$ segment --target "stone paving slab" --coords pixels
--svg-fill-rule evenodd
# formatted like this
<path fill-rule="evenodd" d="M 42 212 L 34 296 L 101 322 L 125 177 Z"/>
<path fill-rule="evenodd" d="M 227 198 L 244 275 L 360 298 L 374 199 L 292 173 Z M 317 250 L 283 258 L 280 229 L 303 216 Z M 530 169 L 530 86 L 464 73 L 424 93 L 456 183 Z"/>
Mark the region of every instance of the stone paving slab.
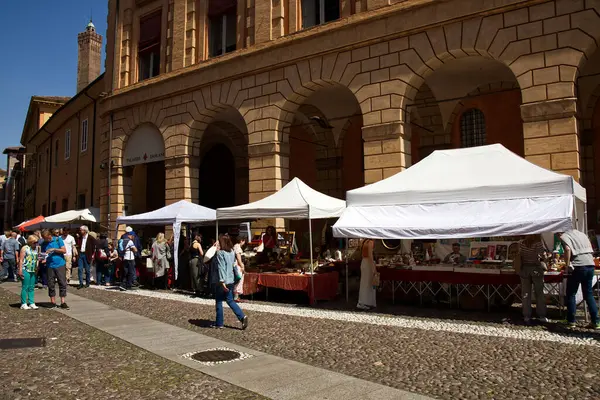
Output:
<path fill-rule="evenodd" d="M 270 355 L 157 321 L 71 294 L 69 294 L 70 311 L 55 310 L 59 312 L 156 354 L 237 386 L 276 400 L 301 399 L 366 399 L 425 400 L 429 398 L 386 386 Z M 216 347 L 224 347 L 252 355 L 250 359 L 223 364 L 212 367 L 181 357 L 186 354 Z M 15 284 L 7 284 L 2 287 L 14 293 L 20 293 L 20 286 Z M 312 385 L 313 380 L 318 386 Z M 248 368 L 241 368 L 245 364 Z"/>

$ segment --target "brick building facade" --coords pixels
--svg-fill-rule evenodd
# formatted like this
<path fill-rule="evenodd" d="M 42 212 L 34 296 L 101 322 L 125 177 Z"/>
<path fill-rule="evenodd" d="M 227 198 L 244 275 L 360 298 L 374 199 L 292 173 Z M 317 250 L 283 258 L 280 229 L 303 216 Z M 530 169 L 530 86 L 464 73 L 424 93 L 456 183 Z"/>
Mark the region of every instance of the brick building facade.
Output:
<path fill-rule="evenodd" d="M 600 165 L 594 155 L 600 148 L 600 113 L 597 100 L 600 95 L 600 27 L 600 2 L 591 0 L 404 0 L 109 0 L 106 70 L 103 80 L 107 95 L 98 106 L 98 164 L 112 160 L 110 180 L 106 168 L 98 173 L 101 213 L 104 219 L 146 210 L 184 199 L 215 207 L 257 200 L 279 189 L 294 175 L 319 190 L 341 197 L 347 190 L 383 179 L 414 164 L 435 149 L 500 143 L 538 165 L 576 177 L 588 188 L 590 226 L 595 226 L 600 187 L 594 184 Z"/>

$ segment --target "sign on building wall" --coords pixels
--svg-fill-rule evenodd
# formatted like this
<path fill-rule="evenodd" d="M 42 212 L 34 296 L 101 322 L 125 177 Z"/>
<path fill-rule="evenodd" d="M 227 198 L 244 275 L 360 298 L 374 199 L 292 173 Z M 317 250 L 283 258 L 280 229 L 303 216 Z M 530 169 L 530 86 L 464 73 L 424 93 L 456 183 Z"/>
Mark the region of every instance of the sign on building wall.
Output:
<path fill-rule="evenodd" d="M 165 150 L 163 137 L 159 130 L 155 127 L 151 125 L 141 125 L 133 132 L 127 142 L 123 158 L 122 166 L 129 166 L 154 162 L 164 160 L 164 154 Z"/>

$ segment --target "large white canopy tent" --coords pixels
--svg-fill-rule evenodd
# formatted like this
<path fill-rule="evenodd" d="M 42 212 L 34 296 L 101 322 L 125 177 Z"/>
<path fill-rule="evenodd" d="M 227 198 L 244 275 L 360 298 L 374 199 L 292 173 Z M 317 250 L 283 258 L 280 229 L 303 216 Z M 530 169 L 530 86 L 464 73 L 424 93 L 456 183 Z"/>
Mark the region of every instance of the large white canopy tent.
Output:
<path fill-rule="evenodd" d="M 334 236 L 339 237 L 390 239 L 414 239 L 425 238 L 438 239 L 463 237 L 503 236 L 563 231 L 574 228 L 586 231 L 586 190 L 571 177 L 547 170 L 531 163 L 498 144 L 485 146 L 451 150 L 438 150 L 405 171 L 373 184 L 347 192 L 348 207 L 333 228 Z"/>
<path fill-rule="evenodd" d="M 100 221 L 100 210 L 97 208 L 91 207 L 85 209 L 75 210 L 71 210 L 52 215 L 44 218 L 44 221 L 32 225 L 27 228 L 30 230 L 60 228 L 62 228 L 66 226 L 71 227 L 74 225 L 89 223 L 96 223 Z"/>
<path fill-rule="evenodd" d="M 182 223 L 194 223 L 198 224 L 215 221 L 216 219 L 216 214 L 215 210 L 198 205 L 185 200 L 182 200 L 154 211 L 128 216 L 121 216 L 117 218 L 117 225 L 123 224 L 132 225 L 165 225 L 172 224 L 174 235 L 174 253 L 178 254 L 179 241 Z M 176 280 L 178 276 L 178 257 L 174 257 L 175 271 Z"/>
<path fill-rule="evenodd" d="M 312 225 L 311 220 L 315 219 L 338 218 L 343 212 L 347 203 L 343 200 L 337 199 L 314 190 L 296 177 L 277 192 L 263 199 L 243 205 L 217 209 L 217 220 L 243 220 L 267 218 L 308 219 L 311 266 L 311 273 L 314 273 L 313 266 Z M 314 297 L 314 282 L 313 275 L 311 275 L 311 288 Z"/>

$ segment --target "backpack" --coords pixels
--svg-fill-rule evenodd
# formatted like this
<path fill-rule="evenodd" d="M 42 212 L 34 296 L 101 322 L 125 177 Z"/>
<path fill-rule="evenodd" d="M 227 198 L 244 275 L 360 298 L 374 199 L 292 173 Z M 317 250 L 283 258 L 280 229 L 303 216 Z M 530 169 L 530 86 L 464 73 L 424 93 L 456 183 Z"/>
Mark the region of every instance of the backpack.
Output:
<path fill-rule="evenodd" d="M 119 257 L 122 258 L 124 257 L 125 253 L 125 246 L 124 239 L 122 238 L 118 240 L 117 252 Z"/>

